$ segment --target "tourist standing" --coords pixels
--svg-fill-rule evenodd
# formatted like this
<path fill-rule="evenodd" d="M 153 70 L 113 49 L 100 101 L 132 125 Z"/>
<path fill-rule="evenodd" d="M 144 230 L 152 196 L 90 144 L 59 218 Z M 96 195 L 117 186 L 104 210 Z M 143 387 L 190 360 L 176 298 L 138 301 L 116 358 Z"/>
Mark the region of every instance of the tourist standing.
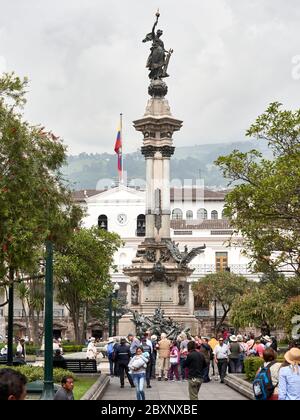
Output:
<path fill-rule="evenodd" d="M 201 385 L 203 382 L 204 370 L 206 366 L 205 358 L 202 353 L 196 351 L 196 344 L 193 340 L 188 343 L 188 354 L 186 359 L 183 364 L 184 368 L 188 368 L 188 387 L 190 400 L 198 400 L 198 395 Z"/>
<path fill-rule="evenodd" d="M 151 374 L 152 356 L 152 342 L 150 347 L 149 342 L 149 341 L 145 335 L 142 339 L 141 345 L 144 353 L 148 353 L 149 354 L 149 358 L 147 363 L 146 374 L 146 378 L 147 388 L 151 388 L 150 380 L 151 378 Z"/>
<path fill-rule="evenodd" d="M 215 364 L 214 357 L 213 353 L 214 349 L 218 343 L 217 338 L 216 340 L 215 336 L 212 336 L 208 342 L 208 343 L 212 350 L 211 355 L 211 365 L 213 373 L 213 376 L 215 376 Z"/>
<path fill-rule="evenodd" d="M 97 355 L 97 349 L 95 345 L 95 338 L 93 337 L 91 337 L 87 349 L 86 358 L 89 359 L 95 359 L 96 361 Z"/>
<path fill-rule="evenodd" d="M 114 340 L 111 336 L 110 338 L 109 336 L 108 343 L 105 347 L 106 353 L 108 358 L 110 370 L 110 376 L 113 377 L 115 372 L 114 365 L 114 354 L 115 356 L 114 350 L 115 342 L 114 344 Z"/>
<path fill-rule="evenodd" d="M 134 357 L 136 353 L 136 349 L 141 346 L 140 340 L 132 334 L 128 334 L 128 336 L 127 337 L 130 344 L 130 352 L 132 357 Z"/>
<path fill-rule="evenodd" d="M 179 335 L 180 341 L 180 372 L 182 381 L 187 380 L 188 376 L 188 369 L 186 368 L 184 368 L 184 363 L 187 357 L 188 352 L 188 348 L 187 348 L 189 340 L 187 338 L 186 334 L 182 333 Z"/>
<path fill-rule="evenodd" d="M 237 335 L 237 339 L 240 346 L 239 365 L 238 363 L 237 373 L 242 373 L 244 370 L 244 361 L 248 352 L 248 346 L 246 342 L 245 343 L 246 338 L 245 340 L 241 334 Z"/>
<path fill-rule="evenodd" d="M 161 333 L 161 339 L 158 344 L 159 348 L 158 349 L 158 378 L 159 382 L 162 378 L 162 375 L 167 382 L 168 378 L 168 374 L 170 363 L 170 350 L 171 342 L 167 337 L 165 333 Z"/>
<path fill-rule="evenodd" d="M 204 375 L 203 377 L 204 381 L 202 382 L 206 383 L 210 382 L 209 371 L 210 363 L 212 352 L 212 350 L 208 343 L 208 339 L 203 337 L 202 339 L 202 343 L 200 345 L 199 352 L 202 353 L 205 359 L 206 365 L 204 369 Z"/>
<path fill-rule="evenodd" d="M 240 344 L 238 341 L 237 336 L 233 335 L 228 339 L 230 340 L 229 349 L 230 350 L 229 359 L 230 372 L 233 373 L 238 373 L 240 364 L 240 357 L 241 349 Z"/>
<path fill-rule="evenodd" d="M 294 347 L 289 350 L 284 356 L 286 363 L 280 368 L 279 373 L 279 400 L 300 400 L 300 349 Z"/>
<path fill-rule="evenodd" d="M 255 341 L 255 345 L 253 347 L 254 354 L 262 358 L 263 358 L 263 353 L 265 349 L 265 346 L 262 344 L 260 339 L 256 339 Z"/>
<path fill-rule="evenodd" d="M 170 352 L 170 361 L 169 378 L 170 380 L 174 380 L 174 375 L 177 381 L 180 381 L 178 368 L 179 364 L 180 358 L 179 350 L 177 346 L 177 342 L 178 341 L 174 340 L 171 345 Z"/>
<path fill-rule="evenodd" d="M 74 389 L 74 381 L 73 377 L 69 376 L 64 376 L 61 381 L 61 387 L 56 393 L 54 397 L 54 400 L 74 400 L 73 387 Z"/>
<path fill-rule="evenodd" d="M 264 363 L 264 367 L 269 369 L 270 371 L 271 379 L 274 390 L 272 396 L 269 397 L 268 400 L 278 400 L 278 392 L 279 376 L 279 372 L 281 367 L 281 363 L 277 362 L 276 363 L 277 354 L 272 348 L 268 348 L 264 351 L 263 355 Z"/>
<path fill-rule="evenodd" d="M 121 338 L 120 343 L 117 347 L 115 351 L 115 361 L 118 365 L 119 374 L 120 378 L 120 382 L 121 388 L 124 388 L 124 382 L 125 372 L 126 374 L 129 382 L 132 388 L 134 388 L 134 384 L 131 375 L 129 374 L 129 370 L 128 366 L 131 355 L 130 352 L 130 347 L 125 338 Z"/>
<path fill-rule="evenodd" d="M 151 379 L 155 379 L 156 377 L 156 368 L 157 352 L 158 344 L 157 340 L 157 336 L 156 335 L 152 335 L 151 338 L 152 346 L 153 350 L 152 355 L 151 372 Z"/>
<path fill-rule="evenodd" d="M 25 341 L 24 339 L 20 339 L 18 343 L 16 351 L 21 354 L 21 357 L 23 357 L 25 361 L 26 355 Z"/>
<path fill-rule="evenodd" d="M 132 377 L 136 390 L 136 396 L 137 400 L 145 400 L 144 385 L 146 373 L 147 363 L 147 358 L 143 355 L 143 351 L 141 347 L 136 348 L 136 354 L 132 358 L 130 361 L 128 366 L 130 370 L 130 374 Z"/>
<path fill-rule="evenodd" d="M 215 363 L 217 364 L 220 377 L 220 382 L 224 384 L 224 379 L 226 375 L 228 363 L 228 360 L 230 352 L 228 345 L 224 343 L 224 340 L 221 336 L 219 339 L 219 343 L 214 349 Z"/>

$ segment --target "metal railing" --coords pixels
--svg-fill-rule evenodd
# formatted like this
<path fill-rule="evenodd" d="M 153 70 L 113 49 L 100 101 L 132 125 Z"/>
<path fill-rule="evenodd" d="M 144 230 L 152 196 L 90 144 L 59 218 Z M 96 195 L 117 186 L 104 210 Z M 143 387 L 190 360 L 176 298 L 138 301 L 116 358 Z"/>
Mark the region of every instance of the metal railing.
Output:
<path fill-rule="evenodd" d="M 189 267 L 193 269 L 194 269 L 194 274 L 205 274 L 214 273 L 217 271 L 216 266 L 215 264 L 190 264 Z M 253 274 L 253 272 L 248 268 L 247 264 L 232 264 L 227 266 L 230 268 L 230 273 L 241 274 Z M 123 269 L 130 266 L 130 264 L 125 264 L 127 265 L 118 265 L 116 266 L 117 270 L 118 273 L 122 273 Z"/>
<path fill-rule="evenodd" d="M 195 310 L 194 313 L 195 317 L 200 318 L 210 317 L 214 316 L 214 312 L 213 308 L 212 310 L 204 309 L 200 309 L 202 310 Z M 217 317 L 220 318 L 222 317 L 224 313 L 223 309 L 217 309 Z"/>
<path fill-rule="evenodd" d="M 217 272 L 216 265 L 214 264 L 192 264 L 191 263 L 190 268 L 194 269 L 194 274 L 206 274 L 213 273 Z M 252 273 L 248 268 L 247 264 L 231 264 L 233 265 L 228 265 L 229 268 L 231 273 L 240 274 L 252 274 Z"/>

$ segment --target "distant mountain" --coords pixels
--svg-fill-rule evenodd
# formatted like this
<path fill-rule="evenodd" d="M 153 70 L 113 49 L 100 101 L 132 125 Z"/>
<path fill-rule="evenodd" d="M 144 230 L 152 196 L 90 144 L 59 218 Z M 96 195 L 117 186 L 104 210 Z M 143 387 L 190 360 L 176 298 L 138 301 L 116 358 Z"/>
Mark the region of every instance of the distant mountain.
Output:
<path fill-rule="evenodd" d="M 227 186 L 227 182 L 222 176 L 220 170 L 212 163 L 221 155 L 227 155 L 235 149 L 245 152 L 254 149 L 260 150 L 266 158 L 271 158 L 271 154 L 266 144 L 256 141 L 244 141 L 246 142 L 225 143 L 200 145 L 181 147 L 176 148 L 175 153 L 171 161 L 171 179 L 188 180 L 190 179 L 194 181 L 200 178 L 204 178 L 205 187 L 220 188 Z M 66 180 L 74 190 L 85 189 L 102 188 L 106 185 L 111 185 L 109 180 L 117 181 L 117 158 L 115 154 L 92 154 L 82 153 L 76 156 L 69 156 L 67 160 L 67 165 L 63 167 L 62 171 Z M 124 168 L 127 172 L 128 181 L 135 179 L 145 180 L 145 162 L 144 158 L 139 151 L 124 155 Z"/>

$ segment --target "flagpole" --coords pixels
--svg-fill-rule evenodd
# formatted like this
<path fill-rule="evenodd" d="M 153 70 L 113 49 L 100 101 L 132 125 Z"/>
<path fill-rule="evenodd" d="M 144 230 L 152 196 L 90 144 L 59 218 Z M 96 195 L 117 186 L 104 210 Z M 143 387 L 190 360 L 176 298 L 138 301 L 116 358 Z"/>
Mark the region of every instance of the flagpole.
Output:
<path fill-rule="evenodd" d="M 121 178 L 120 183 L 123 184 L 123 143 L 122 126 L 122 115 L 124 114 L 120 113 L 120 134 L 122 143 L 121 156 Z"/>

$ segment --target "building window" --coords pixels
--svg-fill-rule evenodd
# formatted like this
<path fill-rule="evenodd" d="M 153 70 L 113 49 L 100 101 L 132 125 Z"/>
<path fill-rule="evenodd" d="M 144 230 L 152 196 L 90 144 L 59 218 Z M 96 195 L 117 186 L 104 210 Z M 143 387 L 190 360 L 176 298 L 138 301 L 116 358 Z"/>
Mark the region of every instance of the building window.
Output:
<path fill-rule="evenodd" d="M 217 220 L 218 218 L 218 212 L 215 210 L 214 209 L 211 213 L 211 219 L 213 220 Z"/>
<path fill-rule="evenodd" d="M 207 218 L 207 210 L 203 208 L 202 208 L 198 210 L 197 213 L 197 219 L 204 220 L 208 219 Z"/>
<path fill-rule="evenodd" d="M 177 208 L 173 210 L 172 213 L 172 219 L 175 220 L 182 220 L 183 218 L 183 212 L 179 209 Z"/>
<path fill-rule="evenodd" d="M 227 271 L 228 267 L 228 253 L 226 252 L 216 252 L 215 256 L 216 258 L 216 271 Z"/>
<path fill-rule="evenodd" d="M 108 219 L 106 215 L 100 215 L 98 218 L 98 227 L 107 231 L 108 229 Z"/>
<path fill-rule="evenodd" d="M 222 214 L 222 219 L 227 219 L 228 218 L 225 214 L 225 209 L 223 209 Z"/>
<path fill-rule="evenodd" d="M 139 214 L 137 218 L 137 226 L 136 235 L 139 236 L 145 236 L 146 225 L 145 216 L 144 214 Z"/>
<path fill-rule="evenodd" d="M 186 213 L 186 220 L 193 220 L 193 212 L 190 210 L 189 209 Z"/>

